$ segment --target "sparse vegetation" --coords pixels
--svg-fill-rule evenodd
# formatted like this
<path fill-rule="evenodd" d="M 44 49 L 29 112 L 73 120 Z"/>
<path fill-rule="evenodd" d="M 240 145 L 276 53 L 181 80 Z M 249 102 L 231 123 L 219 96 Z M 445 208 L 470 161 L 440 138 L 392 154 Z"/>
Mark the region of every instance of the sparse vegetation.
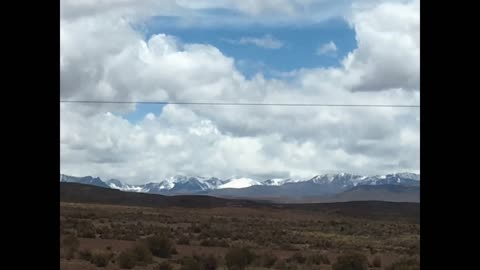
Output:
<path fill-rule="evenodd" d="M 128 251 L 123 251 L 125 252 L 120 253 L 117 259 L 117 261 L 120 267 L 126 269 L 131 269 L 136 266 L 136 261 L 135 257 L 133 253 Z"/>
<path fill-rule="evenodd" d="M 385 268 L 388 270 L 419 270 L 420 268 L 420 263 L 418 259 L 419 258 L 401 258 L 390 266 L 390 267 Z"/>
<path fill-rule="evenodd" d="M 63 247 L 66 247 L 71 248 L 75 250 L 78 249 L 79 245 L 79 241 L 77 237 L 75 235 L 71 234 L 67 235 L 63 238 L 62 243 Z"/>
<path fill-rule="evenodd" d="M 76 226 L 76 230 L 79 237 L 86 238 L 95 238 L 96 236 L 96 231 L 95 227 L 92 223 L 91 221 L 81 220 L 83 221 L 79 221 Z"/>
<path fill-rule="evenodd" d="M 271 210 L 229 207 L 206 209 L 144 208 L 120 206 L 61 203 L 60 246 L 61 263 L 67 269 L 72 264 L 84 263 L 90 265 L 84 267 L 101 267 L 107 263 L 107 268 L 138 269 L 198 269 L 202 270 L 221 269 L 282 269 L 313 270 L 364 269 L 365 264 L 375 269 L 404 270 L 412 270 L 419 269 L 419 262 L 411 255 L 419 255 L 419 223 L 412 221 L 386 217 L 372 220 L 361 217 L 347 217 L 337 213 L 331 214 L 320 211 L 299 211 L 276 209 Z M 348 251 L 357 251 L 370 256 L 370 260 L 348 258 Z M 394 265 L 389 265 L 392 259 L 384 260 L 386 253 L 394 255 Z"/>
<path fill-rule="evenodd" d="M 145 265 L 151 262 L 152 260 L 152 254 L 150 250 L 144 244 L 140 243 L 137 243 L 133 248 L 129 250 L 133 255 L 137 265 Z"/>
<path fill-rule="evenodd" d="M 227 242 L 225 240 L 221 240 L 213 239 L 208 238 L 201 241 L 200 244 L 202 246 L 213 247 L 217 246 L 218 247 L 227 247 L 229 246 Z"/>
<path fill-rule="evenodd" d="M 218 264 L 217 259 L 211 254 L 207 256 L 197 256 L 196 258 L 200 263 L 201 264 L 203 269 L 206 270 L 213 270 L 217 269 Z"/>
<path fill-rule="evenodd" d="M 93 253 L 91 257 L 91 261 L 90 262 L 94 264 L 98 267 L 106 267 L 108 264 L 111 257 L 111 255 L 106 253 L 100 252 L 98 253 Z"/>
<path fill-rule="evenodd" d="M 306 264 L 311 265 L 319 265 L 324 264 L 328 265 L 330 264 L 330 260 L 329 259 L 326 255 L 317 253 L 315 254 L 313 254 L 307 257 L 306 262 Z"/>
<path fill-rule="evenodd" d="M 257 256 L 257 257 L 255 260 L 255 264 L 262 267 L 270 268 L 274 266 L 278 259 L 277 256 L 270 251 L 266 252 L 264 252 Z"/>
<path fill-rule="evenodd" d="M 181 270 L 216 270 L 218 266 L 218 264 L 217 260 L 214 256 L 210 254 L 211 255 L 196 255 L 185 257 L 182 258 L 181 263 Z"/>
<path fill-rule="evenodd" d="M 228 251 L 225 256 L 225 258 L 226 264 L 229 270 L 242 270 L 252 263 L 255 257 L 254 253 L 249 249 L 245 247 L 241 247 L 243 248 L 233 248 L 229 250 Z"/>
<path fill-rule="evenodd" d="M 171 264 L 165 261 L 163 262 L 162 262 L 158 264 L 157 265 L 154 269 L 155 270 L 173 270 L 173 268 Z"/>
<path fill-rule="evenodd" d="M 177 240 L 177 244 L 180 245 L 188 245 L 190 244 L 190 240 L 187 236 L 183 235 Z"/>
<path fill-rule="evenodd" d="M 192 257 L 185 257 L 182 261 L 182 265 L 180 269 L 181 270 L 202 270 L 200 262 L 199 262 Z"/>
<path fill-rule="evenodd" d="M 342 255 L 338 257 L 336 262 L 333 264 L 332 269 L 335 270 L 368 270 L 368 260 L 366 256 L 362 254 L 358 253 L 352 253 L 348 254 Z"/>
<path fill-rule="evenodd" d="M 79 253 L 79 257 L 81 260 L 90 261 L 88 262 L 92 261 L 92 252 L 90 250 L 86 249 L 84 250 L 80 250 Z"/>
<path fill-rule="evenodd" d="M 73 234 L 69 234 L 64 237 L 61 243 L 61 256 L 67 259 L 68 260 L 73 259 L 79 247 L 79 242 L 78 238 L 74 235 Z"/>
<path fill-rule="evenodd" d="M 303 254 L 299 252 L 295 252 L 291 257 L 287 259 L 287 262 L 291 262 L 299 264 L 304 264 L 306 262 L 306 258 Z"/>
<path fill-rule="evenodd" d="M 274 269 L 286 269 L 286 262 L 283 260 L 277 260 L 273 266 Z"/>

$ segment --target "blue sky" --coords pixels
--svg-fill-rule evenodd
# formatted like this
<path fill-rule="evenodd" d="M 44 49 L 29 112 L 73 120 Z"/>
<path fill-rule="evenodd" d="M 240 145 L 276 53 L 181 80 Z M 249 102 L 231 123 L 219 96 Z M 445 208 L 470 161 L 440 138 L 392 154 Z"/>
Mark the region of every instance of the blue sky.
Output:
<path fill-rule="evenodd" d="M 184 43 L 194 43 L 209 44 L 219 49 L 224 55 L 234 58 L 237 69 L 249 78 L 260 72 L 267 78 L 275 77 L 278 72 L 287 72 L 302 68 L 329 67 L 339 66 L 342 59 L 357 46 L 353 29 L 343 19 L 332 19 L 321 23 L 311 24 L 276 26 L 257 25 L 253 27 L 251 25 L 242 27 L 214 26 L 208 27 L 198 26 L 183 27 L 175 25 L 174 18 L 157 17 L 144 25 L 143 32 L 147 41 L 152 35 L 162 33 L 174 36 Z M 157 115 L 161 112 L 163 105 L 144 105 L 140 104 L 135 111 L 125 116 L 130 121 L 135 123 L 143 119 L 147 113 L 152 112 Z M 279 48 L 266 48 L 251 44 L 238 44 L 242 38 L 264 38 L 268 34 L 283 45 Z M 336 53 L 317 54 L 317 49 L 323 45 L 333 41 L 337 49 Z"/>
<path fill-rule="evenodd" d="M 356 47 L 355 32 L 344 20 L 334 19 L 321 23 L 309 25 L 290 25 L 282 27 L 265 26 L 261 25 L 241 27 L 187 27 L 176 27 L 172 24 L 162 27 L 162 19 L 157 19 L 147 24 L 146 35 L 147 40 L 152 34 L 164 33 L 175 36 L 185 43 L 200 43 L 214 45 L 227 56 L 235 58 L 237 62 L 245 61 L 251 65 L 238 65 L 239 69 L 248 77 L 262 70 L 265 76 L 271 75 L 268 70 L 281 71 L 285 72 L 300 68 L 309 68 L 323 66 L 338 66 L 340 59 Z M 225 40 L 239 40 L 243 37 L 261 37 L 269 35 L 285 44 L 280 49 L 271 49 L 259 47 L 251 44 L 232 44 Z M 316 49 L 320 46 L 331 41 L 336 44 L 338 51 L 336 55 L 315 55 Z"/>

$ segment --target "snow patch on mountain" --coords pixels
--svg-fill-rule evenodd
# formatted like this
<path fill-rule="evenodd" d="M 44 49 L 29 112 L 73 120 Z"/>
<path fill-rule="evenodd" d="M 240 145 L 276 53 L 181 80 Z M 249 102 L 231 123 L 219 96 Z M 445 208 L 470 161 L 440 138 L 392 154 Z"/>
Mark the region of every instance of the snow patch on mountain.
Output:
<path fill-rule="evenodd" d="M 285 180 L 289 180 L 290 179 L 274 178 L 272 179 L 268 179 L 262 182 L 263 185 L 274 186 L 278 186 L 282 185 L 287 181 Z"/>
<path fill-rule="evenodd" d="M 235 179 L 232 179 L 226 183 L 221 185 L 218 187 L 219 189 L 230 188 L 244 188 L 249 187 L 255 185 L 262 185 L 262 183 L 253 179 L 249 178 L 239 178 Z"/>

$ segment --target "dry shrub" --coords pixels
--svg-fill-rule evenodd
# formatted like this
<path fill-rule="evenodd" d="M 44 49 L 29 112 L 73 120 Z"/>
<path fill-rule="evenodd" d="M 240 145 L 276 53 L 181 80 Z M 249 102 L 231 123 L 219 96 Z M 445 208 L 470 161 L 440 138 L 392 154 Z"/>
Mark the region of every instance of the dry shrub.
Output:
<path fill-rule="evenodd" d="M 225 256 L 225 261 L 227 266 L 229 270 L 242 270 L 252 263 L 255 257 L 255 254 L 249 249 L 245 247 L 241 248 L 233 248 L 228 250 Z"/>
<path fill-rule="evenodd" d="M 340 255 L 337 259 L 337 261 L 333 264 L 332 269 L 335 270 L 368 270 L 368 260 L 366 256 L 362 254 L 358 253 L 349 253 L 351 254 Z"/>
<path fill-rule="evenodd" d="M 77 223 L 75 227 L 78 236 L 84 238 L 95 238 L 96 236 L 96 231 L 95 227 L 91 221 L 81 221 Z"/>
<path fill-rule="evenodd" d="M 182 266 L 181 266 L 180 270 L 216 270 L 218 266 L 218 263 L 216 258 L 212 255 L 194 255 L 190 257 L 183 257 L 180 262 Z"/>
<path fill-rule="evenodd" d="M 162 258 L 169 258 L 171 255 L 174 248 L 172 241 L 164 235 L 155 235 L 157 236 L 153 236 L 146 239 L 146 245 L 150 251 L 153 255 Z"/>
<path fill-rule="evenodd" d="M 298 252 L 295 253 L 287 259 L 287 262 L 291 262 L 299 264 L 304 264 L 306 262 L 306 258 L 302 253 Z"/>
<path fill-rule="evenodd" d="M 378 256 L 374 257 L 374 258 L 372 262 L 373 267 L 378 268 L 380 268 L 382 266 L 381 259 L 379 256 Z"/>
<path fill-rule="evenodd" d="M 97 253 L 93 253 L 90 262 L 97 266 L 98 267 L 106 267 L 108 264 L 111 257 L 111 255 L 107 253 L 101 252 Z"/>
<path fill-rule="evenodd" d="M 276 263 L 278 259 L 276 255 L 269 251 L 265 252 L 264 252 L 257 256 L 255 260 L 255 264 L 262 267 L 270 268 Z"/>
<path fill-rule="evenodd" d="M 177 241 L 177 244 L 180 245 L 188 245 L 190 244 L 190 240 L 187 236 L 183 235 L 182 236 L 181 235 Z"/>
<path fill-rule="evenodd" d="M 326 255 L 317 253 L 318 254 L 313 254 L 307 257 L 306 262 L 307 264 L 312 265 L 319 265 L 324 264 L 328 265 L 330 264 L 330 260 L 329 259 Z"/>
<path fill-rule="evenodd" d="M 119 266 L 123 268 L 130 269 L 137 265 L 144 266 L 152 262 L 152 254 L 150 250 L 142 243 L 135 244 L 135 246 L 120 253 L 117 259 Z"/>
<path fill-rule="evenodd" d="M 153 269 L 156 270 L 172 270 L 173 268 L 171 264 L 165 261 L 160 263 Z"/>

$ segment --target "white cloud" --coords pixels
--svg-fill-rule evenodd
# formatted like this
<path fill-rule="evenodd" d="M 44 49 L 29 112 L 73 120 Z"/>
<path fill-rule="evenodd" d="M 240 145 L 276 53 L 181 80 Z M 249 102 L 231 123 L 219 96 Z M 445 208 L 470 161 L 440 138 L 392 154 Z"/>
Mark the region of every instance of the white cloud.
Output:
<path fill-rule="evenodd" d="M 212 175 L 220 177 L 235 175 L 250 177 L 259 176 L 272 176 L 305 175 L 338 170 L 356 173 L 380 173 L 396 171 L 414 171 L 419 169 L 419 153 L 418 108 L 346 108 L 324 107 L 313 108 L 189 106 L 166 105 L 161 113 L 148 114 L 140 123 L 132 124 L 120 116 L 135 108 L 130 105 L 107 105 L 61 104 L 61 169 L 63 173 L 78 175 L 95 175 L 129 180 L 133 183 L 158 180 L 165 176 L 177 173 Z M 298 103 L 418 104 L 419 98 L 418 68 L 419 56 L 418 3 L 381 3 L 370 9 L 354 8 L 348 18 L 355 30 L 358 47 L 345 58 L 339 68 L 300 69 L 290 72 L 289 80 L 264 78 L 260 74 L 248 80 L 235 68 L 235 61 L 211 45 L 182 43 L 171 35 L 157 34 L 146 40 L 130 26 L 131 20 L 144 16 L 144 12 L 156 12 L 155 5 L 145 0 L 137 9 L 132 1 L 122 1 L 128 8 L 109 9 L 92 1 L 81 1 L 86 7 L 77 11 L 69 10 L 76 3 L 62 0 L 64 11 L 61 23 L 61 99 L 124 100 L 175 100 Z M 244 7 L 253 17 L 273 9 L 255 9 L 253 2 L 247 2 Z M 185 6 L 187 2 L 177 1 L 174 6 Z M 211 1 L 203 1 L 203 5 L 211 5 Z"/>
<path fill-rule="evenodd" d="M 361 9 L 355 10 L 350 18 L 356 32 L 358 43 L 358 48 L 349 54 L 344 63 L 352 90 L 363 91 L 370 91 L 395 88 L 412 89 L 418 89 L 420 72 L 420 22 L 419 1 L 412 1 L 406 4 L 394 3 L 382 3 L 372 9 Z"/>
<path fill-rule="evenodd" d="M 335 55 L 338 49 L 337 48 L 336 44 L 332 41 L 329 42 L 324 44 L 323 44 L 317 48 L 316 53 L 318 55 Z"/>
<path fill-rule="evenodd" d="M 261 37 L 243 37 L 238 40 L 226 39 L 222 39 L 225 41 L 232 44 L 241 45 L 254 45 L 262 48 L 269 49 L 278 49 L 284 46 L 283 42 L 279 40 L 274 38 L 271 34 L 267 34 Z"/>
<path fill-rule="evenodd" d="M 155 120 L 155 115 L 152 113 L 148 113 L 145 117 L 145 119 L 150 120 Z"/>

